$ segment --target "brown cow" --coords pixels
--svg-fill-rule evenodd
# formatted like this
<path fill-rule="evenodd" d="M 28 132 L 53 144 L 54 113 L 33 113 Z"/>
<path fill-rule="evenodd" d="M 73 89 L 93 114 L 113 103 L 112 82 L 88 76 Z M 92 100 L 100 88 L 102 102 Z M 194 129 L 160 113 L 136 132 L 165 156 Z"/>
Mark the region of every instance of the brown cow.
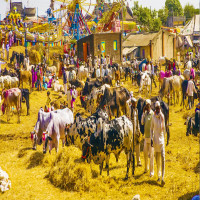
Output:
<path fill-rule="evenodd" d="M 25 71 L 21 70 L 17 73 L 19 73 L 19 87 L 21 84 L 23 89 L 23 84 L 24 82 L 28 84 L 29 84 L 30 88 L 30 92 L 32 88 L 32 73 L 29 71 Z"/>
<path fill-rule="evenodd" d="M 2 92 L 2 98 L 3 102 L 2 107 L 3 114 L 4 114 L 6 110 L 7 116 L 7 121 L 11 120 L 10 119 L 9 117 L 10 112 L 10 108 L 11 110 L 12 106 L 15 106 L 18 114 L 18 123 L 20 123 L 20 118 L 21 102 L 22 97 L 21 90 L 18 88 L 12 88 L 5 91 L 4 89 Z"/>
<path fill-rule="evenodd" d="M 128 90 L 127 89 L 122 87 L 117 87 L 119 88 L 106 88 L 103 96 L 101 101 L 99 105 L 99 108 L 103 109 L 106 108 L 108 112 L 110 119 L 112 115 L 113 116 L 117 117 L 121 116 L 121 112 L 123 112 L 123 114 L 126 114 L 127 110 L 127 105 L 126 103 L 129 98 L 130 98 L 130 94 Z"/>

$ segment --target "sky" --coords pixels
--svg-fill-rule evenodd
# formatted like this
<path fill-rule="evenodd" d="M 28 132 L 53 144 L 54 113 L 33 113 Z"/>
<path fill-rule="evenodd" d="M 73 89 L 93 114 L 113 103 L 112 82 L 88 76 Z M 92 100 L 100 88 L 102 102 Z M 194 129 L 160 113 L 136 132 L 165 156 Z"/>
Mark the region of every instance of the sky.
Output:
<path fill-rule="evenodd" d="M 38 14 L 41 15 L 45 15 L 45 11 L 49 8 L 50 4 L 50 0 L 13 0 L 13 2 L 23 2 L 23 5 L 26 7 L 34 7 L 38 8 Z M 139 4 L 139 5 L 146 6 L 152 9 L 154 9 L 155 8 L 157 10 L 165 6 L 165 0 L 138 0 Z M 3 19 L 6 15 L 6 13 L 9 9 L 9 3 L 6 3 L 5 0 L 0 0 L 0 11 L 1 19 Z M 199 8 L 199 2 L 200 0 L 180 0 L 181 3 L 183 7 L 188 3 L 192 4 L 195 8 Z M 133 5 L 134 0 L 125 0 L 128 1 L 130 7 L 134 6 Z M 59 8 L 60 5 L 59 2 L 55 2 L 55 7 Z M 96 3 L 96 0 L 86 0 L 86 2 L 89 2 Z M 87 5 L 85 8 L 88 9 Z M 90 8 L 90 9 L 91 10 L 93 7 Z M 9 1 L 11 0 L 7 0 Z M 112 3 L 112 0 L 111 1 Z"/>

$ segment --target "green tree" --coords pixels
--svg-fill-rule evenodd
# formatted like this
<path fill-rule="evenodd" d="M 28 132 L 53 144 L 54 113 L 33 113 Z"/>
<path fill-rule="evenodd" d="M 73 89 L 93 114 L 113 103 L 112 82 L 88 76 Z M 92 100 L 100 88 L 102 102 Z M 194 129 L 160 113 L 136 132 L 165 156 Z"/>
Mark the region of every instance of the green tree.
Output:
<path fill-rule="evenodd" d="M 163 25 L 166 25 L 167 20 L 168 16 L 168 10 L 165 6 L 164 8 L 158 10 L 158 16 L 161 20 Z"/>
<path fill-rule="evenodd" d="M 132 8 L 133 12 L 133 15 L 137 16 L 137 19 L 141 26 L 142 25 L 146 31 L 156 31 L 160 30 L 160 28 L 162 24 L 161 20 L 157 16 L 157 11 L 155 9 L 151 11 L 149 8 L 140 6 L 139 5 L 137 1 L 135 2 L 134 3 L 134 7 Z"/>
<path fill-rule="evenodd" d="M 174 16 L 172 15 L 177 16 L 183 16 L 183 9 L 181 4 L 179 0 L 166 0 L 165 2 L 165 6 L 169 11 L 169 16 Z"/>
<path fill-rule="evenodd" d="M 160 18 L 159 17 L 155 19 L 154 18 L 153 23 L 152 30 L 150 31 L 159 31 L 162 25 L 162 22 Z"/>
<path fill-rule="evenodd" d="M 189 2 L 186 6 L 185 4 L 184 10 L 184 14 L 186 18 L 186 21 L 190 20 L 196 13 L 194 12 L 196 11 L 193 5 L 190 5 Z"/>

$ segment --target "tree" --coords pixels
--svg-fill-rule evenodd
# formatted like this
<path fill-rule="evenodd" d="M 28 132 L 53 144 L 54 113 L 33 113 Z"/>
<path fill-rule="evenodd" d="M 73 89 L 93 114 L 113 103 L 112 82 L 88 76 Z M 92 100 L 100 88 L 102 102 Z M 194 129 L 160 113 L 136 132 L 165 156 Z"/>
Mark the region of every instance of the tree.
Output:
<path fill-rule="evenodd" d="M 159 31 L 162 25 L 162 22 L 160 18 L 159 17 L 153 20 L 152 32 L 153 31 Z"/>
<path fill-rule="evenodd" d="M 193 19 L 191 18 L 197 13 L 195 12 L 196 10 L 193 5 L 191 5 L 188 3 L 189 4 L 185 5 L 184 10 L 184 14 L 186 18 L 186 21 L 191 20 L 189 19 Z"/>
<path fill-rule="evenodd" d="M 183 9 L 181 4 L 179 0 L 166 0 L 165 2 L 165 6 L 169 11 L 169 16 L 183 16 Z"/>
<path fill-rule="evenodd" d="M 157 16 L 157 11 L 155 9 L 151 11 L 149 8 L 140 6 L 139 5 L 137 1 L 135 2 L 134 3 L 134 7 L 132 8 L 133 12 L 133 15 L 137 16 L 138 22 L 143 26 L 145 30 L 150 31 L 159 31 L 162 24 L 161 20 Z"/>
<path fill-rule="evenodd" d="M 165 6 L 164 8 L 158 10 L 158 16 L 161 20 L 163 25 L 166 25 L 167 20 L 168 16 L 168 10 Z"/>

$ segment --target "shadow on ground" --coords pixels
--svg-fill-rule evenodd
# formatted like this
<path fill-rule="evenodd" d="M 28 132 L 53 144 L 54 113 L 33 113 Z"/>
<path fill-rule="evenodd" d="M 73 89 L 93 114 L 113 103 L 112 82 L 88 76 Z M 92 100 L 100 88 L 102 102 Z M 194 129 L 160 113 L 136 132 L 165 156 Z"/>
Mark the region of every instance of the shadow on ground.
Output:
<path fill-rule="evenodd" d="M 32 148 L 28 147 L 26 148 L 24 148 L 20 149 L 17 156 L 19 157 L 17 158 L 21 158 L 25 156 L 26 154 L 27 156 L 27 151 L 32 150 Z"/>
<path fill-rule="evenodd" d="M 178 198 L 178 200 L 191 200 L 194 196 L 199 194 L 199 191 L 194 192 L 188 193 Z"/>
<path fill-rule="evenodd" d="M 29 164 L 27 168 L 28 169 L 30 169 L 38 166 L 41 165 L 44 158 L 44 154 L 40 152 L 36 152 L 34 153 L 30 156 L 29 163 Z"/>

